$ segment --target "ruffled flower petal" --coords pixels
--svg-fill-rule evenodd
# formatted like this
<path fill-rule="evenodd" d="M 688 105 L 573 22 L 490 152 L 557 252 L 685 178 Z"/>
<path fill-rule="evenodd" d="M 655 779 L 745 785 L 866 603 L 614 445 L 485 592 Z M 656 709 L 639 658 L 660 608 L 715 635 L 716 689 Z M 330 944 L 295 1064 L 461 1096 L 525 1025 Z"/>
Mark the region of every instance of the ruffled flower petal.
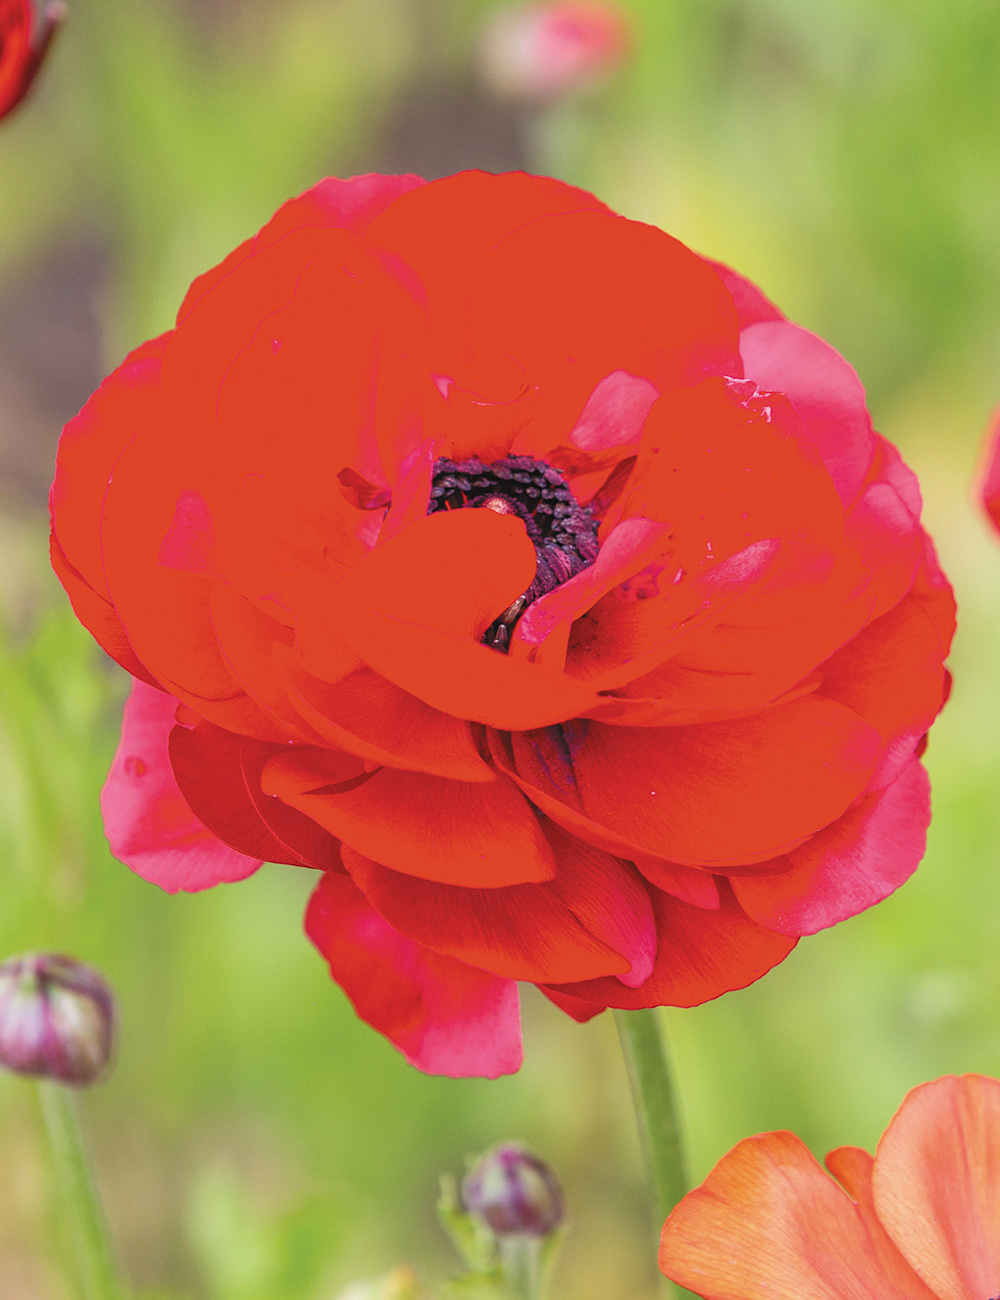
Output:
<path fill-rule="evenodd" d="M 785 855 L 785 869 L 772 874 L 734 875 L 730 878 L 736 895 L 747 914 L 761 924 L 788 935 L 809 935 L 854 915 L 885 898 L 909 878 L 923 857 L 930 818 L 930 782 L 919 760 L 912 758 L 894 782 L 885 789 L 865 796 L 832 825 Z"/>
<path fill-rule="evenodd" d="M 670 1278 L 709 1300 L 868 1300 L 931 1300 L 929 1293 L 899 1259 L 887 1266 L 873 1248 L 866 1218 L 857 1205 L 828 1177 L 802 1142 L 789 1132 L 776 1132 L 746 1139 L 724 1157 L 701 1186 L 681 1200 L 664 1225 L 659 1254 L 660 1269 Z"/>
<path fill-rule="evenodd" d="M 261 860 L 236 851 L 220 840 L 197 818 L 180 792 L 169 761 L 167 740 L 175 724 L 176 699 L 137 680 L 124 710 L 121 742 L 100 799 L 105 827 L 112 853 L 139 875 L 171 893 L 183 890 L 191 893 L 224 882 L 244 879 L 259 868 Z"/>
<path fill-rule="evenodd" d="M 347 877 L 326 872 L 312 897 L 306 916 L 306 932 L 328 963 L 332 976 L 348 994 L 359 1016 L 388 1038 L 415 1067 L 427 1073 L 461 1077 L 479 1076 L 493 1078 L 519 1070 L 522 1058 L 517 985 L 427 949 L 398 933 L 373 909 Z"/>

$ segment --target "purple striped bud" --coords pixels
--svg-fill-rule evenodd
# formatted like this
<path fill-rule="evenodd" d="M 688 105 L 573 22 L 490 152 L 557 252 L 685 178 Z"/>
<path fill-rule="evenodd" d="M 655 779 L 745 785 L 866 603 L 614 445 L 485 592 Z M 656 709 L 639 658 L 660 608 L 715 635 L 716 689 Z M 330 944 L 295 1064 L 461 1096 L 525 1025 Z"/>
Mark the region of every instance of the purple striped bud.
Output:
<path fill-rule="evenodd" d="M 563 1222 L 564 1202 L 561 1185 L 553 1170 L 517 1143 L 507 1143 L 494 1148 L 480 1159 L 463 1181 L 462 1196 L 466 1209 L 485 1224 L 499 1237 L 518 1235 L 545 1237 Z"/>
<path fill-rule="evenodd" d="M 107 1067 L 113 1050 L 116 1014 L 114 998 L 106 982 L 96 971 L 68 957 L 55 954 L 26 954 L 0 963 L 0 1067 L 21 1074 L 54 1080 L 74 1086 L 87 1086 L 95 1082 Z"/>

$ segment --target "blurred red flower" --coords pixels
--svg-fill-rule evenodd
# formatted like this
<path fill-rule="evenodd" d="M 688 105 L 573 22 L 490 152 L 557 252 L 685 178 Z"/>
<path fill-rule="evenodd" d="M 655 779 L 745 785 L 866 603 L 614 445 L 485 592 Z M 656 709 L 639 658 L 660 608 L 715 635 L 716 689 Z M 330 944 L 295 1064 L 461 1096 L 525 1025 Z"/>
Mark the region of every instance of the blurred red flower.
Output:
<path fill-rule="evenodd" d="M 660 1267 L 670 1278 L 708 1300 L 855 1300 L 992 1300 L 1000 1294 L 1000 1082 L 981 1076 L 946 1077 L 911 1090 L 879 1142 L 874 1158 L 857 1147 L 842 1147 L 830 1152 L 825 1161 L 833 1182 L 798 1138 L 785 1131 L 745 1139 L 724 1157 L 701 1186 L 683 1199 L 666 1220 L 661 1240 Z"/>
<path fill-rule="evenodd" d="M 0 0 L 0 118 L 4 117 L 16 107 L 28 92 L 47 52 L 59 24 L 65 16 L 65 6 L 61 3 L 50 3 L 44 10 L 41 23 L 36 31 L 33 0 Z"/>
<path fill-rule="evenodd" d="M 807 934 L 854 914 L 889 894 L 919 863 L 929 817 L 928 783 L 917 756 L 942 701 L 954 603 L 919 521 L 920 493 L 894 448 L 873 432 L 857 375 L 826 343 L 785 319 L 753 286 L 651 227 L 617 217 L 590 195 L 546 178 L 466 173 L 440 181 L 374 176 L 320 182 L 190 288 L 174 329 L 133 352 L 64 431 L 52 495 L 52 560 L 84 624 L 136 680 L 103 806 L 112 850 L 143 876 L 175 891 L 241 878 L 266 859 L 322 869 L 306 928 L 360 1013 L 427 1071 L 493 1075 L 520 1061 L 516 980 L 532 981 L 581 1021 L 605 1008 L 698 1003 L 757 979 Z"/>
<path fill-rule="evenodd" d="M 526 100 L 546 100 L 591 87 L 619 67 L 626 58 L 630 42 L 630 30 L 620 6 L 598 0 L 559 0 L 553 3 L 512 4 L 496 10 L 484 31 L 479 54 L 483 72 L 492 89 L 503 95 Z"/>
<path fill-rule="evenodd" d="M 993 414 L 983 447 L 983 462 L 979 478 L 979 489 L 983 506 L 994 529 L 1000 533 L 1000 408 Z"/>

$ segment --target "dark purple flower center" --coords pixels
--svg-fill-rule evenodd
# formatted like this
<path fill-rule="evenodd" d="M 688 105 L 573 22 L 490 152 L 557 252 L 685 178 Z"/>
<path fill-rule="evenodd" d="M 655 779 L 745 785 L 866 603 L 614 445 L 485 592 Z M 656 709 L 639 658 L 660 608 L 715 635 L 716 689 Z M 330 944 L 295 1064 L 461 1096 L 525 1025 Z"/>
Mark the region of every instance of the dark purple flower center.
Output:
<path fill-rule="evenodd" d="M 579 505 L 561 471 L 544 462 L 527 456 L 508 456 L 489 465 L 474 457 L 458 462 L 440 457 L 435 464 L 428 513 L 465 508 L 487 508 L 503 514 L 514 514 L 522 520 L 537 553 L 536 576 L 528 589 L 492 623 L 483 636 L 483 643 L 506 653 L 517 621 L 533 601 L 593 564 L 598 554 L 597 525 L 590 508 Z"/>

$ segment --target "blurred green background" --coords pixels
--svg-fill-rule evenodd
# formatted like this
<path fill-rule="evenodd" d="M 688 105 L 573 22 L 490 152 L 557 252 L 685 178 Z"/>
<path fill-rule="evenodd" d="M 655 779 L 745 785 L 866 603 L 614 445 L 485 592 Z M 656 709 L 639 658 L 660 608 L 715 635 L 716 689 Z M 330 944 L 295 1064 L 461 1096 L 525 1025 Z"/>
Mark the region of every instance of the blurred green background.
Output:
<path fill-rule="evenodd" d="M 72 13 L 31 99 L 0 131 L 0 955 L 35 947 L 67 950 L 103 968 L 122 995 L 124 1034 L 117 1072 L 87 1100 L 102 1179 L 131 1276 L 149 1300 L 330 1300 L 348 1280 L 412 1259 L 431 1273 L 452 1265 L 432 1214 L 438 1171 L 504 1137 L 527 1139 L 562 1172 L 574 1221 L 555 1291 L 564 1300 L 644 1300 L 655 1293 L 638 1151 L 611 1018 L 576 1027 L 528 989 L 525 1000 L 526 1064 L 519 1076 L 494 1083 L 423 1078 L 355 1017 L 299 931 L 309 873 L 271 866 L 249 882 L 193 897 L 166 897 L 110 858 L 99 827 L 98 792 L 114 748 L 125 681 L 79 630 L 46 566 L 44 504 L 58 429 L 127 348 L 167 326 L 189 280 L 259 226 L 282 200 L 330 172 L 530 167 L 585 185 L 626 215 L 653 222 L 756 279 L 791 316 L 829 338 L 860 370 L 878 427 L 899 444 L 924 483 L 928 522 L 959 595 L 954 694 L 929 746 L 936 807 L 930 850 L 918 876 L 882 907 L 807 941 L 760 985 L 697 1010 L 668 1013 L 696 1177 L 747 1133 L 788 1126 L 821 1152 L 838 1143 L 873 1144 L 907 1087 L 945 1072 L 1000 1069 L 1000 555 L 969 497 L 981 432 L 1000 391 L 1000 7 L 980 0 L 624 0 L 635 43 L 629 66 L 600 92 L 536 109 L 499 102 L 477 78 L 475 51 L 485 16 L 502 5 L 471 0 L 72 0 Z M 0 1297 L 63 1300 L 30 1086 L 0 1076 Z"/>

